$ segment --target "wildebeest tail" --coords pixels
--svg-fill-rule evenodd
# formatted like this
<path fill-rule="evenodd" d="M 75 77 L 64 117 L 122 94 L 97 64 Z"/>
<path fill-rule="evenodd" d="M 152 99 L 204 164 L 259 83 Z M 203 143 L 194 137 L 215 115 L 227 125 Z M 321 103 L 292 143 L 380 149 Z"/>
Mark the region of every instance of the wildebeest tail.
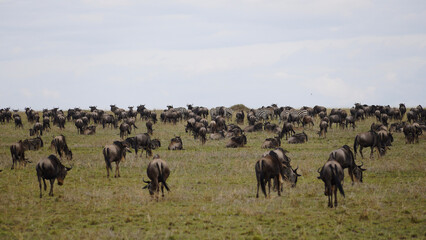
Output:
<path fill-rule="evenodd" d="M 263 172 L 264 165 L 264 161 L 262 160 L 261 160 L 257 162 L 255 168 L 256 166 L 256 174 L 258 174 L 258 181 L 260 181 L 261 189 L 264 195 L 266 196 L 266 192 L 265 179 Z"/>
<path fill-rule="evenodd" d="M 110 159 L 110 155 L 109 150 L 108 148 L 104 148 L 103 150 L 103 154 L 104 156 L 105 162 L 108 168 L 112 170 L 112 168 L 111 163 L 109 159 Z"/>
<path fill-rule="evenodd" d="M 340 193 L 345 197 L 345 194 L 340 180 L 337 174 L 337 171 L 336 167 L 332 166 L 332 178 L 334 182 L 338 188 Z"/>
<path fill-rule="evenodd" d="M 355 159 L 357 152 L 358 138 L 359 137 L 358 134 L 355 138 L 354 143 L 354 151 L 355 155 L 354 153 L 354 159 Z"/>
<path fill-rule="evenodd" d="M 157 161 L 156 165 L 159 173 L 158 179 L 159 177 L 159 180 L 167 190 L 167 191 L 171 191 L 170 190 L 165 180 L 164 181 L 163 171 L 164 169 L 162 163 L 160 168 L 160 165 Z"/>
<path fill-rule="evenodd" d="M 16 153 L 16 147 L 17 146 L 14 145 L 10 146 L 10 150 L 12 158 L 13 159 L 18 159 L 18 157 Z"/>

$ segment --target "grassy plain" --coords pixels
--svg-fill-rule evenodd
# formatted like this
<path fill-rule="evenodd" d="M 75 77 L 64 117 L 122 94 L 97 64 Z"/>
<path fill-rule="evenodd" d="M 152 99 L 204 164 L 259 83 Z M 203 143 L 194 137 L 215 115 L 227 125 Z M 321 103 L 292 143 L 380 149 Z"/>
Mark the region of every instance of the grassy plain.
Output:
<path fill-rule="evenodd" d="M 331 151 L 347 144 L 352 147 L 356 133 L 367 131 L 375 119 L 371 118 L 360 122 L 355 130 L 330 129 L 326 139 L 318 138 L 318 119 L 315 127 L 304 129 L 309 137 L 308 143 L 299 145 L 281 144 L 288 151 L 294 167 L 299 166 L 300 177 L 296 189 L 286 185 L 281 198 L 274 192 L 270 199 L 256 198 L 255 161 L 266 151 L 260 147 L 264 139 L 274 134 L 266 132 L 248 133 L 248 144 L 242 149 L 225 149 L 226 140 L 216 141 L 208 140 L 204 146 L 184 131 L 184 123 L 172 124 L 156 123 L 153 138 L 160 138 L 162 147 L 154 152 L 168 162 L 171 172 L 168 182 L 172 192 L 167 192 L 165 198 L 155 202 L 142 188 L 149 159 L 131 154 L 120 164 L 121 178 L 106 178 L 106 171 L 102 153 L 103 146 L 119 139 L 119 129 L 103 129 L 99 125 L 95 136 L 79 136 L 73 123 L 68 122 L 62 132 L 56 126 L 42 136 L 45 146 L 40 151 L 27 151 L 26 156 L 33 162 L 24 167 L 12 170 L 9 146 L 21 139 L 29 138 L 28 130 L 31 125 L 26 122 L 25 114 L 21 113 L 24 124 L 24 130 L 14 128 L 14 123 L 0 125 L 0 185 L 0 239 L 212 239 L 426 239 L 426 136 L 421 136 L 419 144 L 406 145 L 403 133 L 394 133 L 395 142 L 385 157 L 368 159 L 370 149 L 365 149 L 364 165 L 367 169 L 364 176 L 364 183 L 352 185 L 346 170 L 344 186 L 346 197 L 338 196 L 339 204 L 338 208 L 328 209 L 322 181 L 317 179 L 317 169 L 323 165 Z M 35 165 L 39 160 L 54 152 L 48 148 L 52 137 L 61 133 L 65 135 L 69 146 L 74 154 L 74 159 L 62 163 L 75 166 L 67 176 L 63 186 L 54 185 L 54 197 L 49 197 L 46 191 L 40 200 Z M 167 151 L 168 143 L 176 134 L 182 137 L 185 151 Z M 146 132 L 145 121 L 137 120 L 137 133 Z"/>

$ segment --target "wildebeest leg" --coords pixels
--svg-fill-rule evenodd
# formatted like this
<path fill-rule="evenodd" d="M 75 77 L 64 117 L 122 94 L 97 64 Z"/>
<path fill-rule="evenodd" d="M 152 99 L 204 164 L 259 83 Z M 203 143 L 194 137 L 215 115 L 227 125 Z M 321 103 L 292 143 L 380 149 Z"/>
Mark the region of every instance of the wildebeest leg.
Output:
<path fill-rule="evenodd" d="M 370 147 L 371 149 L 370 155 L 370 159 L 373 158 L 374 147 Z"/>
<path fill-rule="evenodd" d="M 53 196 L 53 188 L 55 179 L 50 179 L 50 184 L 51 186 L 49 196 Z"/>
<path fill-rule="evenodd" d="M 259 197 L 258 192 L 259 194 L 259 190 L 260 182 L 258 177 L 257 182 L 257 189 L 256 198 L 258 198 Z"/>
<path fill-rule="evenodd" d="M 163 187 L 164 189 L 163 183 L 161 183 L 161 187 L 162 197 L 164 197 L 164 192 L 163 189 L 164 191 Z"/>
<path fill-rule="evenodd" d="M 268 183 L 268 192 L 269 198 L 271 196 L 270 193 L 271 181 L 269 178 Z"/>
<path fill-rule="evenodd" d="M 42 177 L 38 176 L 39 187 L 40 191 L 40 198 L 42 198 L 42 191 L 41 178 Z"/>
<path fill-rule="evenodd" d="M 281 196 L 281 191 L 280 182 L 280 178 L 278 177 L 276 177 L 276 180 L 275 178 L 277 186 L 278 196 Z"/>
<path fill-rule="evenodd" d="M 350 176 L 352 183 L 352 185 L 354 185 L 353 172 L 351 168 L 348 168 L 348 172 Z"/>
<path fill-rule="evenodd" d="M 364 158 L 362 152 L 363 148 L 360 144 L 360 148 L 359 151 L 362 158 Z"/>
<path fill-rule="evenodd" d="M 47 190 L 47 186 L 44 178 L 43 177 L 44 188 L 45 192 Z"/>
<path fill-rule="evenodd" d="M 119 171 L 119 165 L 117 161 L 116 164 L 116 168 L 114 177 L 119 177 L 119 173 L 118 175 Z"/>

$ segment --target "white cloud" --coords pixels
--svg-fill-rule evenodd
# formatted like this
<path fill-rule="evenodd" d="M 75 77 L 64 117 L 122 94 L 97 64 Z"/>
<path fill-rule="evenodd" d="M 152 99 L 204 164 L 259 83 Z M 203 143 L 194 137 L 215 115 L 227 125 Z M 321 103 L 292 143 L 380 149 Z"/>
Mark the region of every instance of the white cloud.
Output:
<path fill-rule="evenodd" d="M 60 97 L 60 93 L 57 91 L 45 88 L 43 90 L 42 88 L 41 94 L 44 98 L 51 99 L 58 99 Z"/>

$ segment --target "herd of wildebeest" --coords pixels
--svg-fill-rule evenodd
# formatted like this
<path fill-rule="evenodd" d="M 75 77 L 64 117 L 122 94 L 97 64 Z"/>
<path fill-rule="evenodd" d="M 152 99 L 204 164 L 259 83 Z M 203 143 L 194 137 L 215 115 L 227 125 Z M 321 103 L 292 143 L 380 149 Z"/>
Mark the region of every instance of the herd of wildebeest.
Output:
<path fill-rule="evenodd" d="M 25 115 L 32 126 L 29 130 L 29 135 L 36 137 L 22 140 L 11 145 L 12 169 L 19 163 L 25 166 L 29 161 L 25 156 L 26 150 L 37 150 L 44 146 L 41 136 L 53 126 L 64 129 L 66 124 L 74 124 L 79 134 L 86 135 L 96 134 L 96 127 L 118 129 L 121 140 L 105 146 L 102 151 L 106 165 L 107 178 L 112 170 L 112 162 L 116 164 L 114 177 L 120 177 L 119 164 L 126 157 L 126 153 L 133 149 L 138 157 L 138 150 L 153 158 L 147 168 L 148 182 L 143 179 L 150 194 L 158 199 L 160 189 L 164 198 L 164 187 L 169 190 L 166 180 L 171 173 L 166 161 L 162 160 L 158 154 L 153 155 L 153 151 L 161 146 L 160 140 L 151 137 L 155 135 L 153 127 L 158 121 L 170 124 L 175 124 L 180 121 L 186 121 L 185 132 L 192 135 L 204 145 L 208 139 L 213 140 L 227 139 L 226 148 L 244 147 L 247 142 L 246 133 L 258 131 L 268 131 L 276 136 L 266 139 L 260 148 L 268 149 L 255 164 L 257 187 L 256 197 L 259 197 L 259 187 L 266 198 L 270 196 L 271 184 L 273 179 L 273 190 L 281 195 L 283 181 L 288 181 L 294 188 L 300 175 L 292 166 L 290 158 L 286 155 L 287 151 L 281 147 L 281 141 L 284 137 L 289 144 L 300 144 L 308 141 L 308 135 L 303 131 L 296 134 L 294 125 L 313 128 L 315 118 L 319 119 L 318 134 L 320 138 L 326 138 L 328 128 L 356 128 L 356 122 L 372 116 L 377 119 L 369 131 L 357 134 L 354 140 L 353 151 L 347 144 L 331 152 L 325 164 L 318 169 L 319 177 L 324 183 L 329 207 L 337 206 L 337 189 L 344 196 L 342 184 L 344 176 L 343 170 L 347 168 L 352 184 L 356 181 L 361 182 L 365 169 L 355 163 L 358 148 L 363 159 L 362 148 L 370 147 L 370 159 L 376 149 L 380 157 L 387 153 L 393 141 L 392 132 L 403 132 L 407 144 L 418 143 L 419 137 L 426 128 L 426 110 L 420 105 L 407 111 L 404 103 L 397 107 L 370 105 L 363 105 L 356 103 L 349 111 L 341 109 L 328 110 L 323 106 L 305 107 L 298 109 L 273 105 L 256 109 L 234 111 L 225 107 L 208 108 L 189 105 L 177 108 L 169 106 L 157 116 L 157 111 L 149 110 L 143 105 L 138 106 L 136 110 L 129 106 L 127 111 L 112 104 L 110 111 L 104 111 L 92 106 L 86 111 L 79 108 L 69 109 L 65 112 L 57 108 L 40 112 L 25 107 Z M 51 146 L 58 155 L 51 155 L 39 161 L 36 166 L 36 171 L 40 189 L 40 199 L 42 195 L 42 179 L 45 191 L 47 187 L 45 180 L 50 180 L 50 190 L 49 195 L 53 197 L 53 184 L 56 179 L 61 186 L 70 168 L 63 165 L 59 159 L 65 158 L 72 160 L 72 153 L 63 134 L 52 138 Z M 1 124 L 15 123 L 15 128 L 24 128 L 19 110 L 0 109 L 0 120 Z M 147 133 L 138 134 L 132 137 L 127 136 L 137 127 L 135 123 L 138 118 L 146 122 Z M 174 136 L 168 146 L 168 150 L 184 150 L 181 136 Z M 246 120 L 249 126 L 241 128 Z M 278 124 L 270 121 L 279 119 Z M 389 125 L 390 119 L 395 123 Z M 405 116 L 408 121 L 402 121 Z M 268 193 L 265 187 L 268 183 Z"/>

